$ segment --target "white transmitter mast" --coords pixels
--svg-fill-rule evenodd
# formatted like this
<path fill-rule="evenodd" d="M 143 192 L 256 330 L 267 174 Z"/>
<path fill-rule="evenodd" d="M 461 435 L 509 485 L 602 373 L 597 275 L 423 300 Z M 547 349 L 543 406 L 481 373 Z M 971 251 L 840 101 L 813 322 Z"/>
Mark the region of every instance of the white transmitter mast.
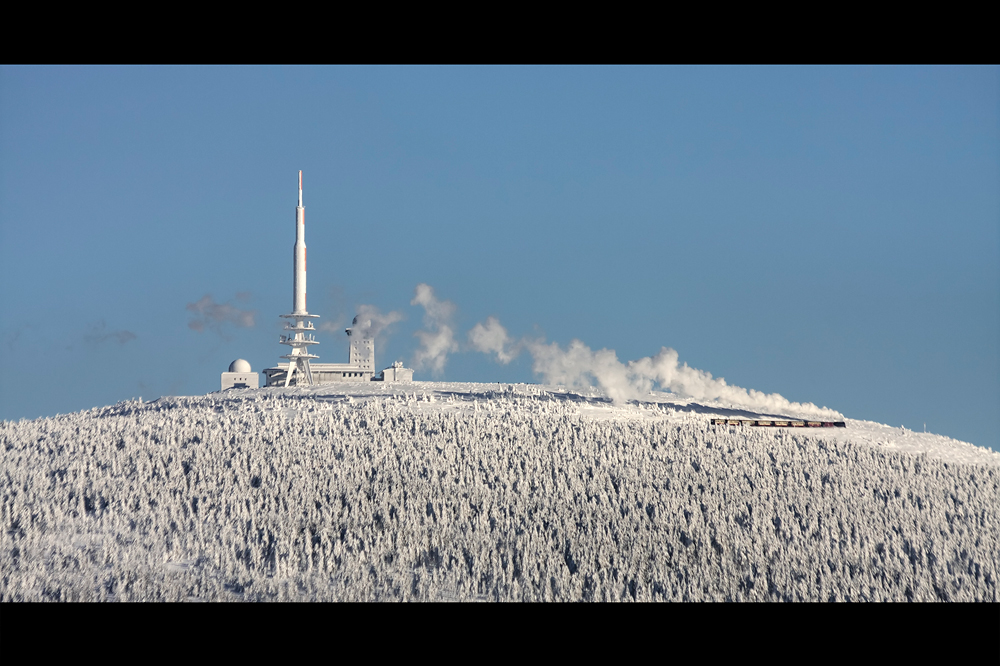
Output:
<path fill-rule="evenodd" d="M 263 369 L 267 387 L 314 385 L 337 381 L 382 381 L 393 382 L 412 381 L 413 370 L 404 367 L 399 361 L 375 376 L 375 342 L 370 321 L 355 317 L 353 327 L 346 332 L 350 338 L 350 352 L 349 363 L 310 363 L 319 357 L 308 352 L 311 346 L 319 343 L 314 338 L 315 328 L 311 320 L 319 316 L 308 313 L 306 303 L 306 247 L 304 237 L 304 208 L 302 204 L 302 172 L 299 171 L 299 203 L 296 209 L 296 241 L 294 247 L 293 309 L 291 314 L 281 315 L 287 321 L 283 330 L 291 333 L 280 336 L 280 342 L 292 348 L 290 353 L 281 357 L 288 360 L 288 364 L 280 363 L 275 367 Z M 245 361 L 237 360 L 228 374 L 223 372 L 222 383 L 223 390 L 230 387 L 243 386 L 254 388 L 249 366 Z"/>
<path fill-rule="evenodd" d="M 315 329 L 310 319 L 319 317 L 308 313 L 306 303 L 306 247 L 304 239 L 304 209 L 302 195 L 302 170 L 299 175 L 298 204 L 296 208 L 296 238 L 294 250 L 293 312 L 280 316 L 295 322 L 286 322 L 284 329 L 293 333 L 280 336 L 280 343 L 288 345 L 292 348 L 290 353 L 281 357 L 289 360 L 288 368 L 284 383 L 286 387 L 290 385 L 293 375 L 297 372 L 301 375 L 301 379 L 296 380 L 296 384 L 304 383 L 312 386 L 314 382 L 309 360 L 319 357 L 309 353 L 309 346 L 318 344 L 313 335 Z"/>

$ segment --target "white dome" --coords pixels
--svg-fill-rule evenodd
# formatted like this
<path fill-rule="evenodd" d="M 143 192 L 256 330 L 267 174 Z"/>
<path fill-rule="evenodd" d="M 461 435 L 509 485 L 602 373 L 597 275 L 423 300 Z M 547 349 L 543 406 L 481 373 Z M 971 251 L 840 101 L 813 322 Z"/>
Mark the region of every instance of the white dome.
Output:
<path fill-rule="evenodd" d="M 242 373 L 251 373 L 251 366 L 246 360 L 242 359 L 237 359 L 232 362 L 229 367 L 229 372 Z"/>

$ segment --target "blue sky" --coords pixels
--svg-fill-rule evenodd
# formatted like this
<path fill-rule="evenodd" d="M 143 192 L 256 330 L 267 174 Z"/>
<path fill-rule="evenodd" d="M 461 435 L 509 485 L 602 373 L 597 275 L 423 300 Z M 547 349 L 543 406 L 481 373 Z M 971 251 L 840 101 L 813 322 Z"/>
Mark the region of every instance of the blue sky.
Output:
<path fill-rule="evenodd" d="M 74 411 L 129 398 L 213 392 L 230 360 L 243 356 L 258 370 L 279 361 L 279 315 L 290 311 L 296 171 L 304 170 L 310 307 L 324 322 L 347 323 L 360 303 L 405 315 L 377 342 L 378 365 L 414 358 L 423 311 L 410 303 L 420 282 L 456 305 L 454 324 L 459 341 L 476 322 L 495 315 L 512 334 L 615 350 L 623 362 L 673 347 L 685 362 L 734 384 L 838 409 L 844 415 L 939 433 L 998 449 L 1000 435 L 1000 68 L 984 67 L 0 67 L 0 353 L 6 377 L 0 385 L 0 418 L 13 419 Z M 482 354 L 464 351 L 450 355 L 441 380 L 536 381 L 527 355 L 501 367 Z M 320 361 L 346 361 L 346 337 L 321 332 Z M 199 330 L 191 308 L 206 296 L 226 308 Z"/>

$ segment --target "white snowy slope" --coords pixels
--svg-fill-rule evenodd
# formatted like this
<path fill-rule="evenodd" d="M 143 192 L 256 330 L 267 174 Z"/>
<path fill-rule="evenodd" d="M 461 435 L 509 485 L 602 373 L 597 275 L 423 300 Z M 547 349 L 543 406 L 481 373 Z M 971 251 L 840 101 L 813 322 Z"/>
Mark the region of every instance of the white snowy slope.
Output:
<path fill-rule="evenodd" d="M 758 414 L 736 405 L 704 404 L 660 392 L 627 404 L 614 404 L 598 391 L 544 386 L 415 382 L 326 384 L 309 388 L 240 390 L 206 396 L 137 401 L 57 417 L 0 424 L 3 461 L 0 473 L 0 600 L 26 600 L 967 600 L 996 601 L 1000 553 L 1000 454 L 943 437 L 847 419 L 847 428 L 754 428 L 710 425 L 710 417 L 798 417 L 794 414 Z"/>

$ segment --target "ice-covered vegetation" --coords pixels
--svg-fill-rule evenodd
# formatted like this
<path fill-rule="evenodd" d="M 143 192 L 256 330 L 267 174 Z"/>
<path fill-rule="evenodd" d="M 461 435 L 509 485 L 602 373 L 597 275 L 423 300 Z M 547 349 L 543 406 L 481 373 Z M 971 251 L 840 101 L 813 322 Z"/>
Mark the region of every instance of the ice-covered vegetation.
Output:
<path fill-rule="evenodd" d="M 223 395 L 127 402 L 87 412 L 0 425 L 3 461 L 0 479 L 0 599 L 11 600 L 845 600 L 996 600 L 1000 561 L 1000 467 L 986 453 L 970 462 L 891 449 L 891 442 L 853 438 L 856 421 L 840 432 L 714 427 L 698 405 L 653 402 L 622 407 L 585 391 L 440 390 L 422 383 L 403 388 L 280 390 L 233 391 Z"/>

